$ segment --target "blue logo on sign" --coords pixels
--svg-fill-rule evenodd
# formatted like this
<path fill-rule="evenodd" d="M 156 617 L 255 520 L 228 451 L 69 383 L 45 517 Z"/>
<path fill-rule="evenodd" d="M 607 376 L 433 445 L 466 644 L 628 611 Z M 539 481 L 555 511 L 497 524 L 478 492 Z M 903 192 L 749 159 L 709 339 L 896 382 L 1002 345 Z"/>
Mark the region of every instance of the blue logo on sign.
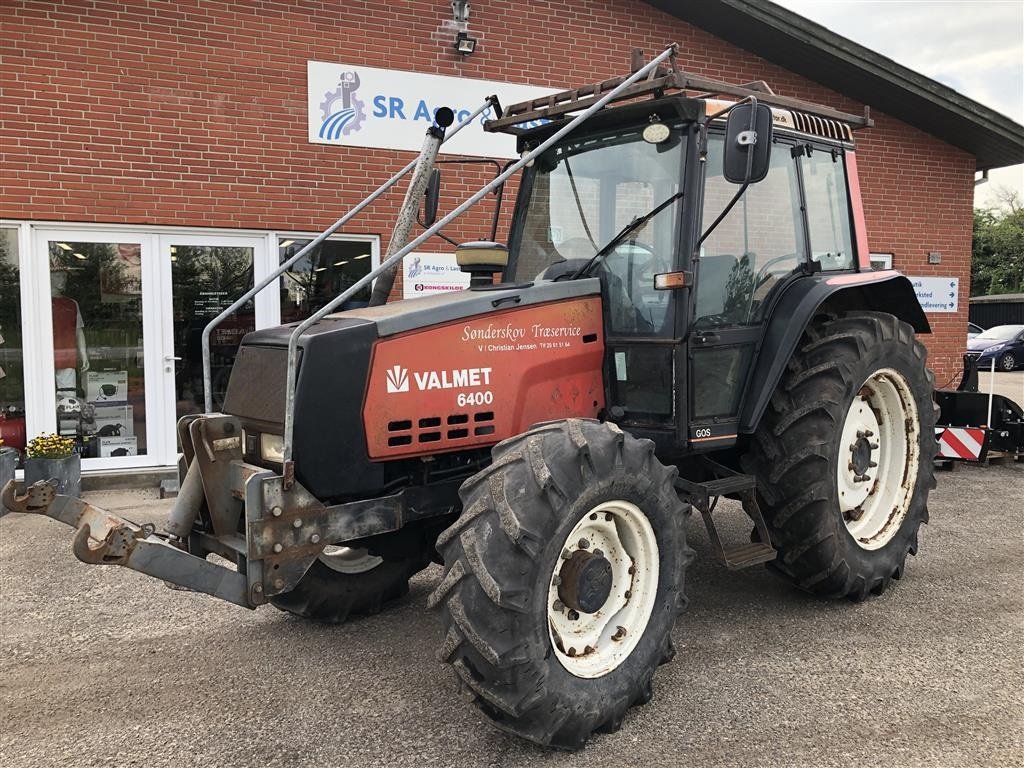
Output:
<path fill-rule="evenodd" d="M 324 101 L 319 105 L 323 121 L 318 134 L 321 139 L 336 140 L 359 130 L 365 117 L 364 104 L 355 94 L 361 82 L 358 73 L 354 71 L 349 71 L 342 74 L 337 88 L 324 94 Z"/>

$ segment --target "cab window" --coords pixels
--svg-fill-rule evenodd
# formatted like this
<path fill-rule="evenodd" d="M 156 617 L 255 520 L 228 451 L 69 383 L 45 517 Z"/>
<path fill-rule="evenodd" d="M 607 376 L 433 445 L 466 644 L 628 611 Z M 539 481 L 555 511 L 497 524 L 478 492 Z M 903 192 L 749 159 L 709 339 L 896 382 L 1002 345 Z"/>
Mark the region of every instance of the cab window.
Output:
<path fill-rule="evenodd" d="M 567 261 L 574 269 L 582 266 L 629 224 L 644 217 L 680 191 L 685 142 L 682 125 L 673 126 L 671 138 L 659 145 L 643 141 L 640 129 L 618 130 L 572 140 L 551 148 L 535 161 L 524 181 L 527 192 L 526 207 L 515 244 L 515 280 L 533 280 L 550 266 Z M 673 330 L 671 292 L 654 290 L 654 275 L 671 271 L 676 260 L 681 199 L 677 199 L 641 225 L 593 267 L 590 274 L 601 277 L 607 291 L 609 332 L 618 336 L 672 336 Z"/>
<path fill-rule="evenodd" d="M 846 177 L 842 152 L 810 148 L 810 155 L 800 157 L 807 213 L 807 222 L 812 261 L 820 262 L 823 271 L 853 269 L 854 263 Z"/>
<path fill-rule="evenodd" d="M 756 325 L 762 322 L 772 290 L 802 265 L 806 258 L 797 173 L 790 145 L 778 143 L 772 146 L 770 168 L 765 180 L 749 186 L 726 217 L 702 245 L 700 249 L 696 304 L 696 329 Z M 724 179 L 722 167 L 724 136 L 713 134 L 708 136 L 708 149 L 704 200 L 703 229 L 707 229 L 736 193 L 738 187 Z"/>

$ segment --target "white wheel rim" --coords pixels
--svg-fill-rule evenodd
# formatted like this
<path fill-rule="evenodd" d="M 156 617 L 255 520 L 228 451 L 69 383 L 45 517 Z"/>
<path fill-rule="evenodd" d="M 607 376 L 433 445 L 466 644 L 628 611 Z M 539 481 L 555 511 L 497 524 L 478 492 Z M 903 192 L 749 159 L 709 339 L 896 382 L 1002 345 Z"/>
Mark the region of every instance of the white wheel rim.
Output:
<path fill-rule="evenodd" d="M 563 667 L 576 677 L 597 678 L 609 673 L 625 661 L 643 636 L 654 607 L 659 577 L 659 550 L 652 526 L 641 509 L 628 501 L 616 500 L 597 505 L 576 524 L 566 539 L 549 584 L 548 602 L 549 636 L 556 656 Z M 563 564 L 580 549 L 603 556 L 611 566 L 611 588 L 604 605 L 591 614 L 574 611 L 562 603 L 559 594 Z"/>
<path fill-rule="evenodd" d="M 375 568 L 383 562 L 382 558 L 370 554 L 368 550 L 341 546 L 327 545 L 318 559 L 333 570 L 341 573 L 352 574 L 364 573 Z"/>
<path fill-rule="evenodd" d="M 842 430 L 837 471 L 839 506 L 849 533 L 860 547 L 869 550 L 879 549 L 887 544 L 899 529 L 907 513 L 917 479 L 920 456 L 920 425 L 917 408 L 910 385 L 901 373 L 887 368 L 876 371 L 864 382 L 850 406 Z"/>

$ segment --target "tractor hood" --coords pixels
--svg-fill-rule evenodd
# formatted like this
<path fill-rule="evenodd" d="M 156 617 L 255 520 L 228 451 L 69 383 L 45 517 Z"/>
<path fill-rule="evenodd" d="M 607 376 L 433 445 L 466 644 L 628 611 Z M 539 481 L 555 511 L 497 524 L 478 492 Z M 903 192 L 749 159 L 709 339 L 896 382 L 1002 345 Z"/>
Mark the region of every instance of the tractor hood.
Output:
<path fill-rule="evenodd" d="M 375 347 L 388 338 L 454 322 L 514 309 L 600 294 L 599 279 L 529 283 L 448 293 L 330 314 L 299 337 L 300 363 L 296 390 L 294 454 L 298 480 L 318 498 L 337 500 L 374 494 L 384 485 L 386 472 L 381 463 L 370 456 L 363 415 Z M 287 363 L 287 346 L 295 324 L 251 332 L 244 337 L 233 367 L 223 410 L 240 418 L 248 434 L 283 433 Z M 442 362 L 451 350 L 433 348 L 425 350 Z M 444 387 L 444 366 L 439 363 L 438 386 Z M 255 463 L 264 463 L 257 458 L 246 456 Z M 423 340 L 430 347 L 435 340 Z"/>
<path fill-rule="evenodd" d="M 502 284 L 428 296 L 391 303 L 381 306 L 356 309 L 330 315 L 328 319 L 360 319 L 372 322 L 376 325 L 378 335 L 384 337 L 464 318 L 485 314 L 504 309 L 599 294 L 600 282 L 596 277 L 578 280 L 554 281 L 539 281 L 535 283 Z"/>

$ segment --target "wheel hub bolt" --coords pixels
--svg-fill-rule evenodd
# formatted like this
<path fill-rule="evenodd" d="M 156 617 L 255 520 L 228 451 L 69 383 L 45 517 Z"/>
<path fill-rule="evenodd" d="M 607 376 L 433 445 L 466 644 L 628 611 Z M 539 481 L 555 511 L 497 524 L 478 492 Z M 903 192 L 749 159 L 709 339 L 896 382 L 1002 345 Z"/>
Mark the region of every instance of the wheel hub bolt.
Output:
<path fill-rule="evenodd" d="M 569 560 L 572 556 L 572 554 L 569 549 L 563 549 L 562 553 L 561 554 L 561 558 L 565 560 Z"/>
<path fill-rule="evenodd" d="M 585 538 L 581 538 L 577 545 L 581 549 L 588 549 L 590 546 L 590 542 Z"/>
<path fill-rule="evenodd" d="M 280 553 L 283 549 L 283 545 L 280 543 L 275 543 L 273 546 L 273 551 L 276 553 Z"/>
<path fill-rule="evenodd" d="M 301 519 L 295 519 L 293 522 L 293 527 L 297 529 L 301 527 L 302 523 Z"/>
<path fill-rule="evenodd" d="M 599 548 L 594 548 L 593 552 L 595 556 L 601 557 L 605 554 L 602 552 L 604 551 Z"/>
<path fill-rule="evenodd" d="M 579 613 L 574 610 L 569 610 L 567 616 L 570 621 L 575 621 L 579 619 Z"/>
<path fill-rule="evenodd" d="M 562 581 L 561 576 L 556 574 L 553 578 L 552 581 L 552 585 L 556 587 L 561 585 Z"/>
<path fill-rule="evenodd" d="M 622 626 L 618 626 L 615 633 L 611 637 L 612 641 L 617 641 L 621 640 L 625 637 L 626 633 L 626 629 Z"/>
<path fill-rule="evenodd" d="M 556 599 L 552 605 L 552 610 L 559 612 L 563 611 L 565 608 L 564 604 L 559 600 Z"/>
<path fill-rule="evenodd" d="M 849 521 L 855 522 L 859 520 L 864 514 L 864 510 L 860 507 L 855 508 L 844 512 L 844 517 Z"/>

